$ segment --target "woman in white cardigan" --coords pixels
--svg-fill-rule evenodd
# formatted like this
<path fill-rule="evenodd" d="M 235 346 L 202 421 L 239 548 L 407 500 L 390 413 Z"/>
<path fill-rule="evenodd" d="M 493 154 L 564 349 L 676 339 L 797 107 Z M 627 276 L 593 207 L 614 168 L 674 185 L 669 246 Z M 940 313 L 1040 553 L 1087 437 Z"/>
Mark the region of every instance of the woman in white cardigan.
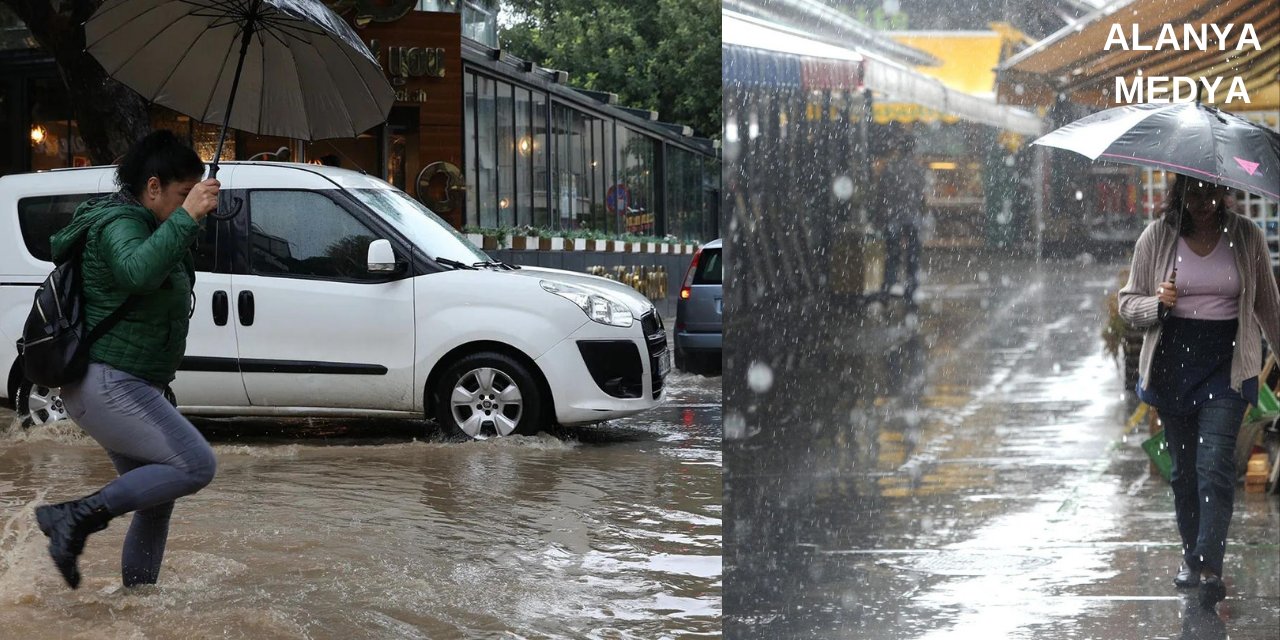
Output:
<path fill-rule="evenodd" d="M 1236 439 L 1246 409 L 1257 400 L 1263 334 L 1273 350 L 1280 344 L 1280 298 L 1263 234 L 1252 221 L 1226 209 L 1227 188 L 1179 174 L 1170 187 L 1163 216 L 1149 225 L 1138 240 L 1128 281 L 1119 293 L 1119 312 L 1128 323 L 1145 331 L 1139 366 L 1138 396 L 1158 411 L 1173 460 L 1171 484 L 1175 498 L 1176 519 L 1183 546 L 1183 561 L 1174 581 L 1177 588 L 1199 588 L 1200 605 L 1211 608 L 1227 595 L 1221 579 L 1227 531 L 1231 516 L 1237 475 L 1234 458 Z"/>

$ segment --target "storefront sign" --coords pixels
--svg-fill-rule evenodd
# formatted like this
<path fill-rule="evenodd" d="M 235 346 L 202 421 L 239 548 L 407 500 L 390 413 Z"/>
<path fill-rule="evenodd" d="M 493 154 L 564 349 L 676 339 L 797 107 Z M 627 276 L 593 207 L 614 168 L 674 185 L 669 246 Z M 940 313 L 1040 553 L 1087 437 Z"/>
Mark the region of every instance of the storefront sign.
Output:
<path fill-rule="evenodd" d="M 393 85 L 402 85 L 408 78 L 446 78 L 446 52 L 444 48 L 391 46 L 387 47 L 384 55 L 379 41 L 374 39 L 369 42 L 370 50 L 374 52 L 378 59 L 383 65 Z"/>

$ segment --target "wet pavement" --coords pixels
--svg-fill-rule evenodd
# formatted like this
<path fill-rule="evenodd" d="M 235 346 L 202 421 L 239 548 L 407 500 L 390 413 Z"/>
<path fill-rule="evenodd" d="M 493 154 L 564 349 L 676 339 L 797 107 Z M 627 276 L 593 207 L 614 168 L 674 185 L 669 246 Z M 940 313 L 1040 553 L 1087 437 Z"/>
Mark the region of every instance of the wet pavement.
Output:
<path fill-rule="evenodd" d="M 128 521 L 118 520 L 91 538 L 80 566 L 86 578 L 78 591 L 69 591 L 55 573 L 32 515 L 33 505 L 86 494 L 115 476 L 101 450 L 69 422 L 23 432 L 10 427 L 0 435 L 0 635 L 9 638 L 449 638 L 718 638 L 721 630 L 721 379 L 674 373 L 668 381 L 669 401 L 654 411 L 601 426 L 480 442 L 445 442 L 424 423 L 399 421 L 205 420 L 196 422 L 216 448 L 219 473 L 208 489 L 177 504 L 160 584 L 129 591 L 119 585 L 119 552 Z M 13 415 L 0 409 L 0 425 L 10 424 Z"/>
<path fill-rule="evenodd" d="M 1208 615 L 1170 584 L 1180 558 L 1170 493 L 1163 481 L 1150 477 L 1138 434 L 1125 434 L 1129 403 L 1117 362 L 1102 352 L 1104 297 L 1114 293 L 1119 265 L 1069 260 L 1045 262 L 952 256 L 932 263 L 917 314 L 900 301 L 858 310 L 837 300 L 735 301 L 787 317 L 790 331 L 770 334 L 756 327 L 777 327 L 778 319 L 727 326 L 725 437 L 725 636 L 730 638 L 973 639 L 1267 639 L 1280 637 L 1280 506 L 1275 499 L 1238 491 L 1226 559 L 1229 599 Z"/>

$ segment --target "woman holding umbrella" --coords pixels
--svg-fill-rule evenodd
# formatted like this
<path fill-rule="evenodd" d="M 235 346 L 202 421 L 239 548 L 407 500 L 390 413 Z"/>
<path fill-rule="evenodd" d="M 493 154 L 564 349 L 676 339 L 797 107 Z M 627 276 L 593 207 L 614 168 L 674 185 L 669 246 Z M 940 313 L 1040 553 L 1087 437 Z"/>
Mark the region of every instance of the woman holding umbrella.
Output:
<path fill-rule="evenodd" d="M 1248 405 L 1256 402 L 1262 358 L 1262 335 L 1274 349 L 1280 345 L 1280 298 L 1263 234 L 1250 220 L 1228 210 L 1226 186 L 1178 174 L 1166 195 L 1164 215 L 1147 226 L 1137 243 L 1127 284 L 1119 292 L 1120 315 L 1133 326 L 1146 329 L 1139 364 L 1138 396 L 1158 411 L 1173 460 L 1171 483 L 1175 499 L 1176 522 L 1183 546 L 1183 561 L 1174 581 L 1179 588 L 1200 588 L 1199 603 L 1209 609 L 1224 598 L 1223 561 L 1237 475 L 1234 457 L 1236 438 Z"/>
<path fill-rule="evenodd" d="M 70 588 L 77 588 L 81 578 L 76 563 L 90 534 L 104 529 L 113 517 L 134 512 L 121 555 L 124 586 L 156 583 L 163 557 L 174 499 L 195 493 L 211 482 L 217 465 L 210 445 L 164 396 L 185 350 L 194 269 L 190 249 L 203 220 L 217 205 L 219 182 L 201 179 L 205 167 L 200 158 L 171 132 L 161 130 L 144 137 L 124 157 L 116 170 L 120 190 L 114 195 L 90 200 L 79 207 L 70 223 L 50 240 L 56 262 L 80 258 L 87 324 L 92 327 L 126 305 L 128 310 L 91 346 L 89 367 L 83 379 L 62 388 L 62 396 L 72 419 L 105 449 L 120 475 L 97 492 L 77 500 L 36 508 L 39 529 L 49 538 L 48 551 Z"/>

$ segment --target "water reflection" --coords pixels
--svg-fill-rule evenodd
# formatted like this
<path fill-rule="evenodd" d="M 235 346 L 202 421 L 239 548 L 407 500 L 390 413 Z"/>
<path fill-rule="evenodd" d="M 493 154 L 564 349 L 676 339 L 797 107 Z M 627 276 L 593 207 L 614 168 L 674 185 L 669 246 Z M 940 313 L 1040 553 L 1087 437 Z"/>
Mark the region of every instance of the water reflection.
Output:
<path fill-rule="evenodd" d="M 720 634 L 720 545 L 721 505 L 719 380 L 677 375 L 670 380 L 671 405 L 610 426 L 464 444 L 421 437 L 423 425 L 398 421 L 200 420 L 220 459 L 219 476 L 210 487 L 179 507 L 160 585 L 136 592 L 118 587 L 118 550 L 125 527 L 113 526 L 92 538 L 81 565 L 87 580 L 79 591 L 68 591 L 52 573 L 30 513 L 35 502 L 106 482 L 112 470 L 98 448 L 71 425 L 0 435 L 0 623 L 3 637 L 182 638 L 209 636 L 351 638 L 546 637 L 714 637 Z"/>

